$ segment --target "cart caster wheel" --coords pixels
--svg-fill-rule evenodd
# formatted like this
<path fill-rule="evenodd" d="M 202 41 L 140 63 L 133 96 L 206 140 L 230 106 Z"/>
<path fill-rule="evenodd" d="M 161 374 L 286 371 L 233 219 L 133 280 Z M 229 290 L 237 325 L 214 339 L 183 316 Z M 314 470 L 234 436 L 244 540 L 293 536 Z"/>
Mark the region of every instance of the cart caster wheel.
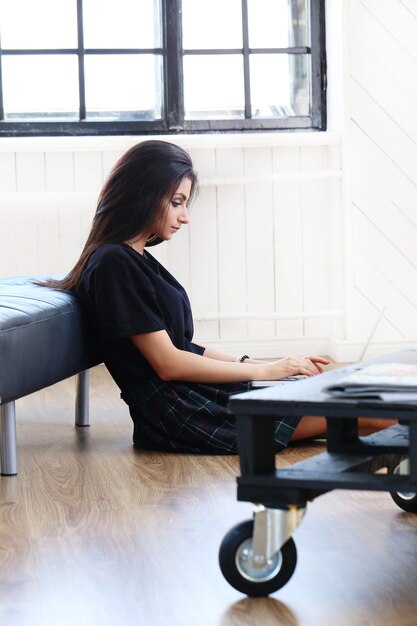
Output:
<path fill-rule="evenodd" d="M 391 497 L 398 506 L 406 512 L 417 513 L 417 492 L 390 492 Z M 395 474 L 400 474 L 400 463 L 391 472 Z"/>
<path fill-rule="evenodd" d="M 234 526 L 225 536 L 221 544 L 219 552 L 219 564 L 223 575 L 230 585 L 242 593 L 252 597 L 266 596 L 276 591 L 285 585 L 291 577 L 296 567 L 297 557 L 296 547 L 292 537 L 281 547 L 280 551 L 273 556 L 264 567 L 255 567 L 252 558 L 253 519 Z"/>

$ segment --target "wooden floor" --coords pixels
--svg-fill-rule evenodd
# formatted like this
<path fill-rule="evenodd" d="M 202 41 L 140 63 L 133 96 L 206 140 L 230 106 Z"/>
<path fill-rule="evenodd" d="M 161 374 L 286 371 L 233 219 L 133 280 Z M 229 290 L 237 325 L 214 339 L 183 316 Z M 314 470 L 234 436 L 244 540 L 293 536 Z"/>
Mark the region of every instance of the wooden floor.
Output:
<path fill-rule="evenodd" d="M 334 491 L 309 504 L 306 517 L 294 534 L 298 552 L 298 566 L 290 582 L 270 599 L 248 599 L 230 587 L 223 577 L 217 563 L 218 548 L 225 533 L 235 524 L 251 517 L 251 504 L 236 502 L 235 479 L 239 471 L 237 457 L 204 457 L 138 452 L 131 445 L 132 428 L 128 412 L 102 366 L 92 371 L 91 428 L 75 429 L 73 425 L 74 380 L 67 381 L 17 402 L 18 428 L 19 476 L 0 478 L 0 626 L 336 626 L 406 626 L 417 625 L 417 518 L 398 509 L 388 494 Z M 281 453 L 278 461 L 283 465 L 324 449 L 320 442 Z"/>

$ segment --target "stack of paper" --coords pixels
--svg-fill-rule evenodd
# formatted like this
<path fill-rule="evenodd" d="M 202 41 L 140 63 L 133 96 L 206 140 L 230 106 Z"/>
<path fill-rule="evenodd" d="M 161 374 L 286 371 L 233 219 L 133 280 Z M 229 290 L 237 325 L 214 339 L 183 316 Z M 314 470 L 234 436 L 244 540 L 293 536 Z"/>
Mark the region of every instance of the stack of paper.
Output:
<path fill-rule="evenodd" d="M 395 399 L 396 401 L 409 402 L 417 401 L 417 365 L 411 364 L 393 363 L 372 364 L 350 374 L 322 390 L 335 397 L 352 398 L 376 398 L 384 400 L 390 400 Z"/>

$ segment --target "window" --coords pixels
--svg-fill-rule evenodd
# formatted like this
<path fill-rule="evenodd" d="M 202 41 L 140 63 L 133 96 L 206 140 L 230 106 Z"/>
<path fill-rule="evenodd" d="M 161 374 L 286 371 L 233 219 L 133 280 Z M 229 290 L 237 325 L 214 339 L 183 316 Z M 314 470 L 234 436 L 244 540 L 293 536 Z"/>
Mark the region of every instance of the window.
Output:
<path fill-rule="evenodd" d="M 0 8 L 0 136 L 175 133 L 179 132 L 290 129 L 326 129 L 326 70 L 324 40 L 324 0 L 164 0 L 18 0 L 1 0 Z"/>

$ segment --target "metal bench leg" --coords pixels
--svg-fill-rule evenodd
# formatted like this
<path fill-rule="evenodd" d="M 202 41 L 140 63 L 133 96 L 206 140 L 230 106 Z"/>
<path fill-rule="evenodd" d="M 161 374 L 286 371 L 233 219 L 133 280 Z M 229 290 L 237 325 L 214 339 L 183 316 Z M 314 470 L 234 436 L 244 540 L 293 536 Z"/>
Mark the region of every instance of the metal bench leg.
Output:
<path fill-rule="evenodd" d="M 17 475 L 17 451 L 16 428 L 15 402 L 13 401 L 0 405 L 1 421 L 1 474 L 6 476 Z"/>
<path fill-rule="evenodd" d="M 76 397 L 75 414 L 75 426 L 84 427 L 91 425 L 89 423 L 89 371 L 85 370 L 77 375 Z"/>

